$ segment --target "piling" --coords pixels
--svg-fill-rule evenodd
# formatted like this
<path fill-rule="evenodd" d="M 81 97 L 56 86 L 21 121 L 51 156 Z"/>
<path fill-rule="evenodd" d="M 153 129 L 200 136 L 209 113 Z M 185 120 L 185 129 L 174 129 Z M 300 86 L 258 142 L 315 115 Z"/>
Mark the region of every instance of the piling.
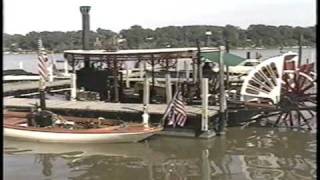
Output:
<path fill-rule="evenodd" d="M 143 122 L 144 126 L 147 127 L 149 126 L 149 118 L 148 107 L 150 100 L 150 94 L 149 81 L 149 77 L 147 73 L 145 75 L 144 81 L 143 98 L 143 116 L 142 114 Z"/>
<path fill-rule="evenodd" d="M 220 46 L 219 48 L 220 52 L 219 65 L 220 66 L 219 69 L 220 80 L 219 81 L 220 93 L 220 97 L 219 114 L 219 119 L 217 131 L 220 135 L 225 133 L 224 130 L 225 126 L 226 116 L 225 117 L 227 107 L 226 106 L 226 97 L 224 83 L 224 64 L 223 55 L 225 48 L 224 46 Z"/>
<path fill-rule="evenodd" d="M 203 78 L 202 80 L 201 78 L 201 83 L 202 87 L 201 88 L 202 106 L 201 124 L 201 130 L 202 132 L 199 137 L 202 138 L 207 138 L 207 139 L 212 137 L 215 136 L 215 132 L 209 130 L 208 111 L 208 107 L 209 89 L 208 78 Z"/>
<path fill-rule="evenodd" d="M 202 111 L 201 126 L 201 130 L 204 131 L 208 131 L 209 127 L 208 129 L 208 78 L 203 78 L 202 81 L 202 89 L 201 87 L 202 93 Z"/>

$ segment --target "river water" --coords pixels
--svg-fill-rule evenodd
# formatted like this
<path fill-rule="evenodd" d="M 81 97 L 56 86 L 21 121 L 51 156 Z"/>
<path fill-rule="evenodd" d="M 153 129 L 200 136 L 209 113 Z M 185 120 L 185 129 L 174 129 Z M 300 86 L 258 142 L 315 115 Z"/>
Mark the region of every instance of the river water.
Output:
<path fill-rule="evenodd" d="M 179 138 L 159 136 L 154 136 L 147 140 L 139 143 L 117 144 L 52 144 L 28 142 L 4 139 L 4 179 L 8 180 L 25 179 L 77 179 L 140 180 L 191 180 L 226 179 L 238 180 L 253 179 L 266 180 L 270 179 L 289 180 L 316 179 L 316 131 L 298 131 L 289 129 L 248 127 L 244 128 L 236 127 L 228 127 L 225 135 L 206 140 L 191 138 Z M 3 69 L 10 69 L 17 68 L 20 61 L 24 61 L 24 67 L 27 71 L 36 72 L 36 54 L 26 55 L 4 55 Z M 309 58 L 311 63 L 315 58 L 315 49 L 303 49 L 303 59 Z M 264 58 L 278 54 L 280 50 L 258 50 Z M 245 57 L 247 52 L 243 50 L 234 50 L 233 53 Z M 62 54 L 55 54 L 54 59 L 62 59 Z M 257 49 L 251 52 L 253 58 Z"/>

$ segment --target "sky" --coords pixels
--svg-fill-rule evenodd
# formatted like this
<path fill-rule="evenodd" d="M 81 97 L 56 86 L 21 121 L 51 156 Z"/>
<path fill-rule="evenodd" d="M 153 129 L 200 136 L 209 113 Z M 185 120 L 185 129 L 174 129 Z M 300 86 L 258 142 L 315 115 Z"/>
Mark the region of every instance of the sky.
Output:
<path fill-rule="evenodd" d="M 108 29 L 117 32 L 123 29 L 128 29 L 133 25 L 140 25 L 144 28 L 149 28 L 154 29 L 158 27 L 170 26 L 199 25 L 211 25 L 224 26 L 228 24 L 236 26 L 245 29 L 251 24 L 255 24 L 300 26 L 304 27 L 316 25 L 316 0 L 3 0 L 3 29 L 4 33 L 13 34 L 25 34 L 32 31 L 76 31 L 82 29 L 80 6 L 91 6 L 90 15 L 90 29 L 94 31 L 98 28 Z"/>

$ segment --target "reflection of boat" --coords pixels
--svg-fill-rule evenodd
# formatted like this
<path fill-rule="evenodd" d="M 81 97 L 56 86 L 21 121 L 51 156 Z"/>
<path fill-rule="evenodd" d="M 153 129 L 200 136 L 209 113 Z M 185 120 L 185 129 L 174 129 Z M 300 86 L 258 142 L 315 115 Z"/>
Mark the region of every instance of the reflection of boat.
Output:
<path fill-rule="evenodd" d="M 149 147 L 147 143 L 136 143 L 130 144 L 126 143 L 104 144 L 103 143 L 85 146 L 82 144 L 76 144 L 48 143 L 40 142 L 22 141 L 8 138 L 4 138 L 4 154 L 47 154 L 62 155 L 63 157 L 70 158 L 75 157 L 73 158 L 82 157 L 82 158 L 99 155 L 102 156 L 127 157 L 134 157 L 156 162 L 164 160 L 166 157 L 166 155 L 162 153 L 153 151 L 153 149 Z"/>
<path fill-rule="evenodd" d="M 141 124 L 132 123 L 122 124 L 117 123 L 111 124 L 105 121 L 101 121 L 101 123 L 98 119 L 90 118 L 83 118 L 67 116 L 61 116 L 62 118 L 75 125 L 72 129 L 59 126 L 54 126 L 38 127 L 28 126 L 28 121 L 27 117 L 28 113 L 24 112 L 4 112 L 4 136 L 7 137 L 20 139 L 32 141 L 49 142 L 74 143 L 104 143 L 127 142 L 137 142 L 142 140 L 152 135 L 156 132 L 161 130 L 161 128 L 145 127 Z M 84 128 L 83 123 L 90 123 L 90 127 Z M 93 125 L 100 123 L 102 125 L 96 126 Z"/>

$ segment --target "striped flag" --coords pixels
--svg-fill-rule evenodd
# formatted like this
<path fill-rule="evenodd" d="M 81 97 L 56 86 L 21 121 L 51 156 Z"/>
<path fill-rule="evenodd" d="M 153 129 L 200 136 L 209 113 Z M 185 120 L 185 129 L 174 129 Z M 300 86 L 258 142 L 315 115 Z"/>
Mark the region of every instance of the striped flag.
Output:
<path fill-rule="evenodd" d="M 38 45 L 39 52 L 38 57 L 38 70 L 40 77 L 43 81 L 47 81 L 48 79 L 48 58 L 46 53 L 44 49 L 42 44 L 42 40 L 40 39 L 39 38 Z"/>
<path fill-rule="evenodd" d="M 178 91 L 173 99 L 169 105 L 168 112 L 169 112 L 168 117 L 168 125 L 172 125 L 174 128 L 177 125 L 181 126 L 181 127 L 185 125 L 187 118 L 187 112 L 186 114 L 184 103 L 182 99 L 182 95 L 180 91 Z"/>

